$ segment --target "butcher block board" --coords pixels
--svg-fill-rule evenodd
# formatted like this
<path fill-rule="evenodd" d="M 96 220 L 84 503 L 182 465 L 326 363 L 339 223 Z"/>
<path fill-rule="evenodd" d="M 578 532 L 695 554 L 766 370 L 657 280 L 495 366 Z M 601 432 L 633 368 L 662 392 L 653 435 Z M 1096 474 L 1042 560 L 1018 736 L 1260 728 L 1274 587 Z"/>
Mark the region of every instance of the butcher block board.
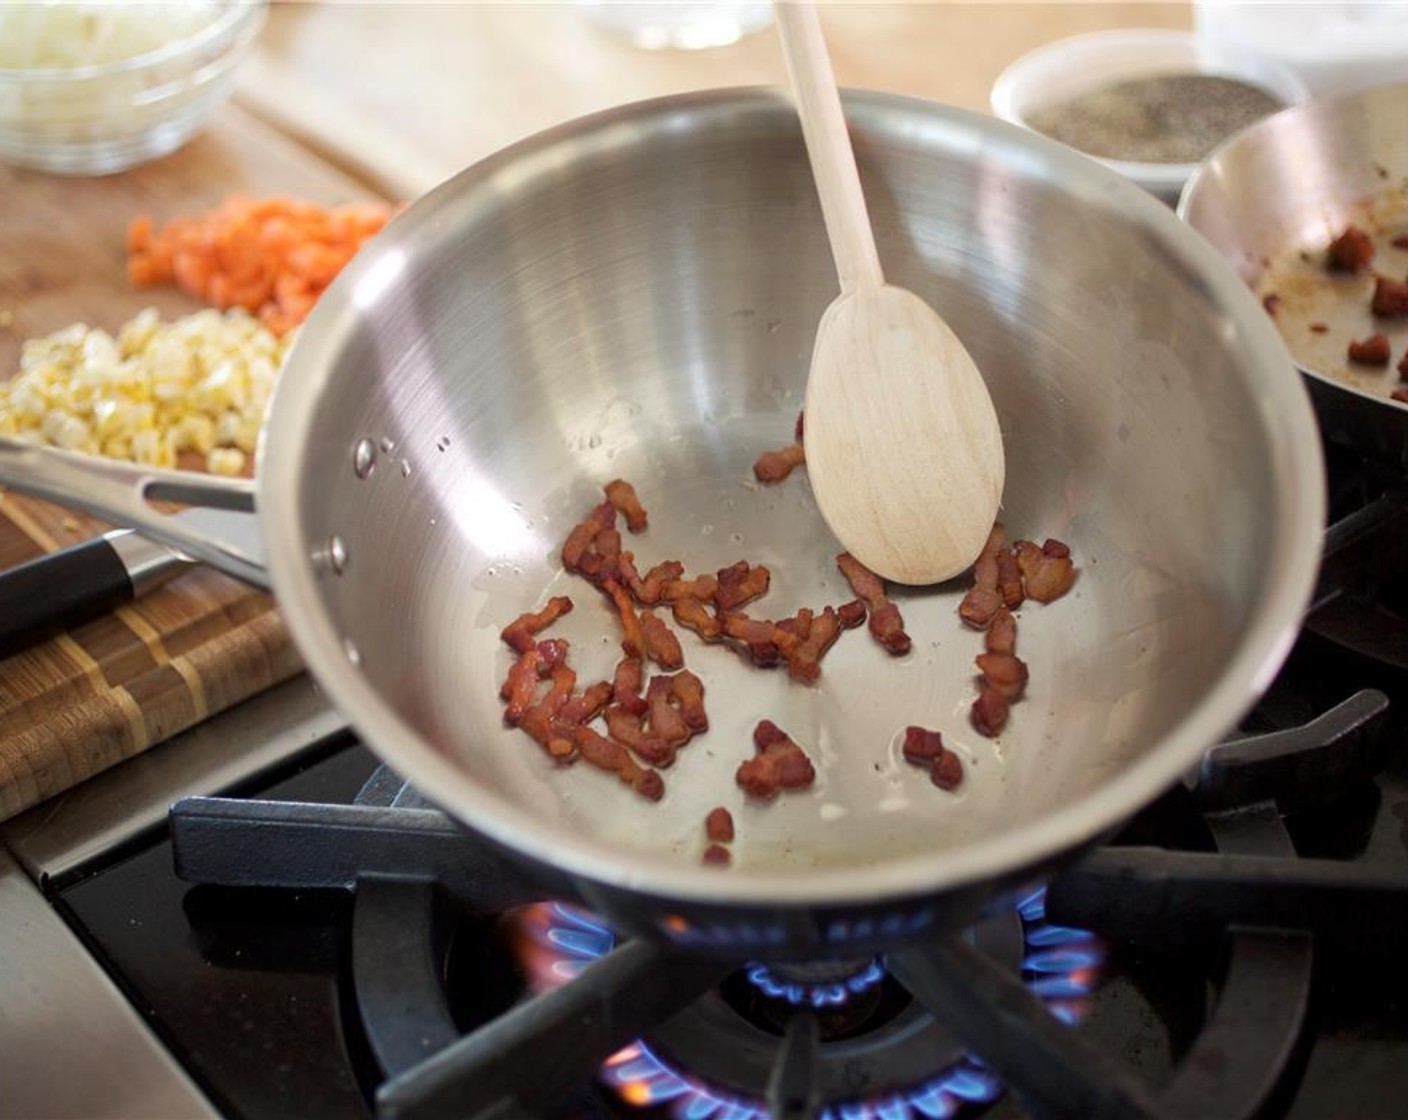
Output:
<path fill-rule="evenodd" d="M 301 664 L 270 596 L 205 567 L 194 567 L 139 601 L 0 660 L 0 822 L 300 671 Z M 112 331 L 143 308 L 155 305 L 167 318 L 197 310 L 198 304 L 174 290 L 133 290 L 125 274 L 125 233 L 130 218 L 149 212 L 157 221 L 210 208 L 230 194 L 287 194 L 329 204 L 377 197 L 367 186 L 339 172 L 279 132 L 230 105 L 190 145 L 163 160 L 119 175 L 83 180 L 0 166 L 0 378 L 16 372 L 21 342 L 79 321 Z M 109 529 L 90 517 L 7 490 L 0 494 L 0 569 L 12 567 Z"/>

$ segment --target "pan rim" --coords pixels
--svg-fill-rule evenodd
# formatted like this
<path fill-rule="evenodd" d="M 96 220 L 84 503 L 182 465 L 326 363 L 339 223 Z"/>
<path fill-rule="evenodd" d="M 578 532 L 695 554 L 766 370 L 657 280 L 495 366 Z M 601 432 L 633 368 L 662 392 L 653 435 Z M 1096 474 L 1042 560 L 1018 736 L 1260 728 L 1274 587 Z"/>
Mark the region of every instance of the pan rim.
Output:
<path fill-rule="evenodd" d="M 270 578 L 278 601 L 298 607 L 284 611 L 286 623 L 310 670 L 370 748 L 458 821 L 492 841 L 555 871 L 610 888 L 696 904 L 799 909 L 910 899 L 1012 878 L 1105 835 L 1179 780 L 1265 691 L 1291 649 L 1317 573 L 1326 502 L 1317 426 L 1305 387 L 1286 361 L 1279 337 L 1231 266 L 1165 206 L 1109 169 L 1012 124 L 916 98 L 868 91 L 847 93 L 847 109 L 862 116 L 885 111 L 909 124 L 919 118 L 997 139 L 1068 179 L 1084 195 L 1133 216 L 1233 315 L 1271 451 L 1275 501 L 1273 550 L 1279 561 L 1222 678 L 1160 741 L 1116 775 L 1074 802 L 997 836 L 936 852 L 852 865 L 721 871 L 668 856 L 622 850 L 597 841 L 556 829 L 479 786 L 401 718 L 348 659 L 341 636 L 320 604 L 319 574 L 299 533 L 299 459 L 314 406 L 332 379 L 331 356 L 353 306 L 352 291 L 379 259 L 375 251 L 359 256 L 327 292 L 299 334 L 273 401 L 259 448 L 258 506 L 267 541 Z M 676 112 L 770 110 L 786 103 L 775 89 L 742 87 L 676 95 L 633 103 L 571 121 L 519 142 L 466 169 L 407 209 L 395 223 L 433 224 L 451 199 L 519 163 L 547 157 L 563 143 L 610 143 L 615 125 L 663 124 Z"/>

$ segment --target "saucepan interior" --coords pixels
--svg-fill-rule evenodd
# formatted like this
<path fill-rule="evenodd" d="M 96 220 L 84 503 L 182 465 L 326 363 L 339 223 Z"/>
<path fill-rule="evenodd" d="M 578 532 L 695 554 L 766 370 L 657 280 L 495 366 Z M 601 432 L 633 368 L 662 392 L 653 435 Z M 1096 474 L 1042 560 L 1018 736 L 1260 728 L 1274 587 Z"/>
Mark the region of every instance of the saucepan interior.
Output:
<path fill-rule="evenodd" d="M 275 588 L 310 667 L 379 753 L 465 823 L 530 858 L 596 881 L 666 896 L 802 904 L 931 892 L 1023 867 L 1107 830 L 1177 778 L 1263 688 L 1287 647 L 1314 573 L 1322 507 L 1320 469 L 1310 408 L 1269 324 L 1231 270 L 1159 204 L 1091 162 L 1002 123 L 916 101 L 856 94 L 846 101 L 886 273 L 939 308 L 985 371 L 1002 422 L 1008 462 L 1002 517 L 1012 535 L 1068 541 L 1082 574 L 1067 599 L 1021 611 L 1018 653 L 1030 664 L 1031 686 L 999 739 L 980 737 L 966 719 L 981 639 L 954 614 L 964 583 L 896 592 L 915 645 L 907 658 L 890 658 L 861 631 L 845 634 L 810 687 L 684 636 L 687 663 L 704 681 L 711 725 L 665 774 L 665 799 L 651 804 L 586 764 L 563 768 L 503 721 L 498 689 L 511 660 L 499 628 L 558 593 L 577 605 L 560 624 L 582 684 L 607 676 L 619 655 L 617 624 L 599 593 L 560 570 L 560 543 L 615 476 L 632 480 L 650 512 L 649 530 L 626 541 L 642 565 L 677 557 L 696 573 L 746 558 L 772 568 L 773 590 L 751 610 L 769 617 L 850 599 L 802 473 L 771 489 L 750 481 L 755 456 L 791 440 L 816 326 L 837 285 L 794 111 L 772 93 L 736 91 L 649 103 L 564 127 L 472 168 L 413 206 L 336 285 L 306 326 L 284 375 L 263 446 L 259 497 Z M 775 720 L 816 758 L 816 788 L 753 804 L 733 782 L 759 718 Z M 938 728 L 967 764 L 962 788 L 946 794 L 900 758 L 897 739 L 907 724 Z M 700 867 L 704 815 L 717 804 L 731 808 L 739 831 L 728 871 Z"/>

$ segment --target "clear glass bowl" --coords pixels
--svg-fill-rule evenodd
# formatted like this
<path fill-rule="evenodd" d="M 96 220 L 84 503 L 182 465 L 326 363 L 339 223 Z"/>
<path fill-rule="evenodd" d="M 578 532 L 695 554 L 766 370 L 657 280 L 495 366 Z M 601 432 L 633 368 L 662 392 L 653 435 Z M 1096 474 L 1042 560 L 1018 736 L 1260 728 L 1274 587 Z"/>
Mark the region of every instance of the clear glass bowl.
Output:
<path fill-rule="evenodd" d="M 190 139 L 211 112 L 230 95 L 235 71 L 256 39 L 266 15 L 266 0 L 232 0 L 215 4 L 216 16 L 193 34 L 146 53 L 120 61 L 71 69 L 0 69 L 0 159 L 26 167 L 67 175 L 94 175 L 114 173 L 170 153 Z"/>

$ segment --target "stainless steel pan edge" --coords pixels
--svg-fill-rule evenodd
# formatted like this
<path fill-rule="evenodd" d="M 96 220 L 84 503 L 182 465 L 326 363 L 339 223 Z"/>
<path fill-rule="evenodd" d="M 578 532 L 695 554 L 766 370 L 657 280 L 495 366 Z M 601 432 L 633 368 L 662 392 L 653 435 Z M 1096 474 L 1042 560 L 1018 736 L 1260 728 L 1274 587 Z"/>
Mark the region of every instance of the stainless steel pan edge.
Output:
<path fill-rule="evenodd" d="M 1187 716 L 1160 746 L 1083 801 L 973 846 L 871 866 L 830 868 L 825 875 L 762 871 L 734 874 L 614 850 L 582 837 L 567 845 L 544 833 L 540 821 L 476 787 L 427 739 L 412 732 L 385 699 L 368 687 L 327 616 L 317 611 L 292 611 L 289 625 L 315 674 L 366 739 L 429 798 L 504 848 L 569 877 L 604 906 L 673 937 L 678 931 L 661 912 L 711 914 L 726 925 L 740 906 L 775 915 L 810 910 L 885 907 L 900 900 L 932 900 L 942 892 L 989 891 L 999 883 L 1016 884 L 1111 831 L 1196 765 L 1201 753 L 1225 734 L 1268 686 L 1293 642 L 1316 575 L 1324 514 L 1324 479 L 1314 418 L 1304 388 L 1288 368 L 1279 339 L 1255 300 L 1210 247 L 1190 233 L 1167 208 L 1112 172 L 1029 133 L 974 114 L 888 95 L 848 93 L 846 101 L 854 128 L 914 127 L 917 109 L 937 128 L 961 132 L 974 148 L 999 144 L 1011 157 L 1054 177 L 1094 207 L 1130 214 L 1218 304 L 1228 309 L 1237 343 L 1252 359 L 1265 424 L 1273 434 L 1277 536 L 1263 602 L 1236 657 L 1201 705 Z M 688 128 L 699 118 L 776 112 L 787 103 L 771 90 L 728 90 L 646 102 L 588 117 L 531 138 L 467 170 L 415 204 L 339 278 L 303 329 L 278 392 L 263 447 L 260 501 L 274 586 L 282 602 L 316 602 L 324 576 L 308 556 L 323 543 L 306 539 L 301 525 L 298 452 L 308 441 L 314 404 L 332 387 L 335 356 L 345 345 L 367 300 L 406 264 L 404 245 L 452 226 L 465 209 L 489 204 L 496 194 L 566 161 L 632 144 L 652 131 Z"/>

